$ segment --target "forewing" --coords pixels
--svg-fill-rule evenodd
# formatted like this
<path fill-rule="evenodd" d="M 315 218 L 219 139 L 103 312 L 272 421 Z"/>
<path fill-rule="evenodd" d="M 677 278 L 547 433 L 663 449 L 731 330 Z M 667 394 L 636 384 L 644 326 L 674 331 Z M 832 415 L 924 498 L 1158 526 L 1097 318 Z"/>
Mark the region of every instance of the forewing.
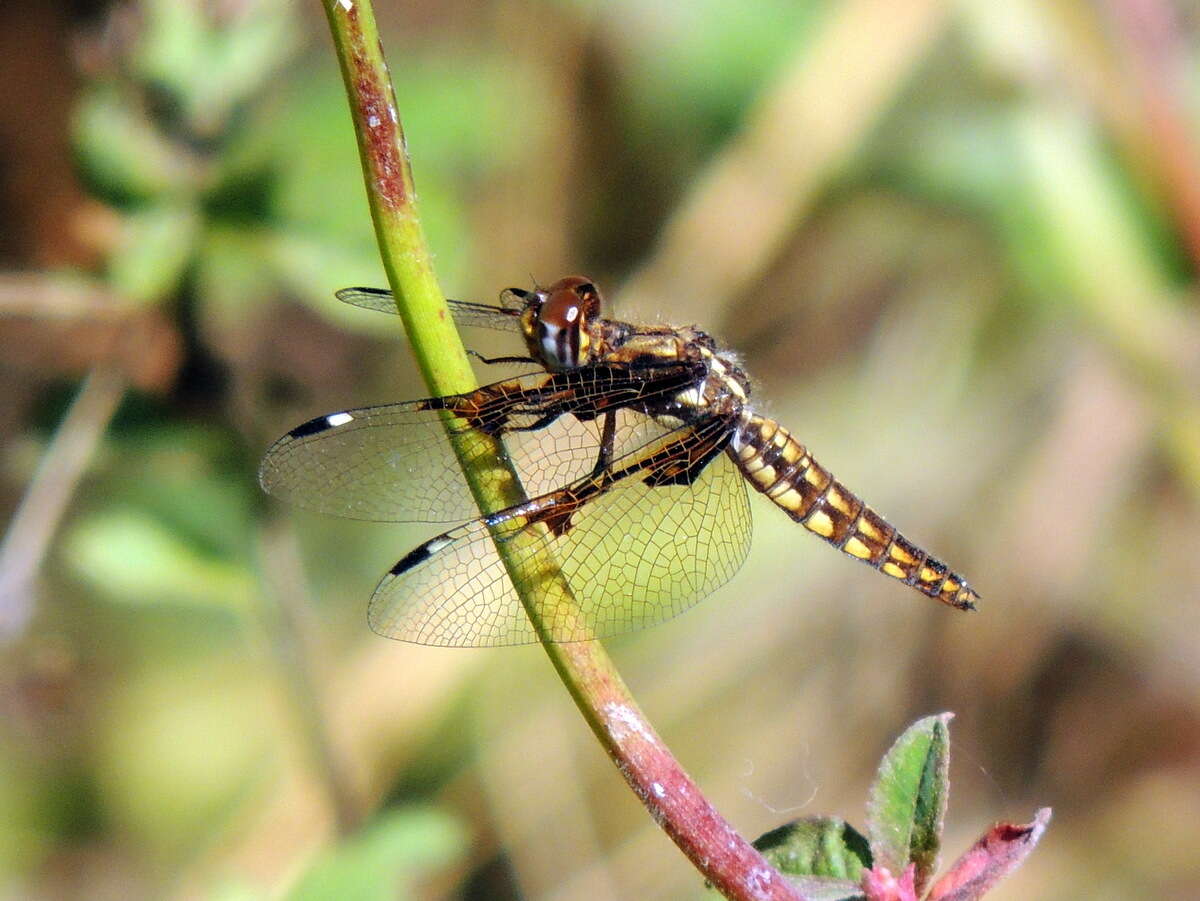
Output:
<path fill-rule="evenodd" d="M 302 508 L 353 519 L 390 522 L 452 522 L 478 516 L 478 509 L 463 476 L 438 410 L 428 409 L 429 399 L 352 410 L 320 416 L 292 430 L 269 449 L 259 470 L 263 489 Z M 598 462 L 600 438 L 600 421 L 580 421 L 567 412 L 545 427 L 531 428 L 538 420 L 536 409 L 514 409 L 499 435 L 529 497 L 547 493 L 587 474 Z M 613 412 L 617 417 L 615 454 L 623 454 L 667 430 L 647 417 L 624 409 Z M 470 398 L 488 392 L 493 399 L 504 391 L 510 396 L 536 391 L 549 377 L 544 373 L 533 373 L 493 384 L 461 398 Z M 458 419 L 452 425 L 469 459 L 488 459 L 492 442 Z M 585 404 L 601 390 L 599 385 L 580 389 L 577 399 Z"/>
<path fill-rule="evenodd" d="M 519 329 L 520 308 L 500 307 L 466 301 L 446 300 L 454 319 L 460 325 L 489 328 L 499 330 L 510 331 Z M 386 289 L 363 287 L 343 288 L 336 292 L 336 297 L 343 302 L 369 310 L 393 314 L 398 314 L 392 292 Z"/>
<path fill-rule="evenodd" d="M 662 467 L 633 471 L 574 510 L 570 527 L 560 535 L 536 519 L 554 497 L 542 497 L 496 516 L 479 518 L 420 546 L 397 564 L 381 582 L 371 600 L 369 621 L 373 631 L 385 636 L 426 645 L 451 646 L 495 646 L 528 643 L 539 640 L 493 543 L 506 542 L 522 569 L 533 567 L 547 553 L 557 562 L 575 598 L 558 594 L 558 580 L 546 579 L 539 613 L 551 639 L 560 642 L 612 636 L 656 624 L 676 616 L 731 578 L 747 554 L 752 530 L 745 481 L 724 452 L 712 459 L 692 485 L 648 485 L 646 479 Z M 612 471 L 619 471 L 673 441 L 692 441 L 691 428 L 680 428 L 613 462 Z M 566 493 L 586 491 L 590 476 L 567 488 Z"/>

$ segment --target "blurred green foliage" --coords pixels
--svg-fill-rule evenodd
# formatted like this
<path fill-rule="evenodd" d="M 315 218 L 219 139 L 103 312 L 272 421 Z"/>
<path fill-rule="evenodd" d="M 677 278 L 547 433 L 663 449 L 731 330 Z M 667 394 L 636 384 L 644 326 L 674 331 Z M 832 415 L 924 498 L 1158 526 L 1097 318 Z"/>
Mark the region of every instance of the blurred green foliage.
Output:
<path fill-rule="evenodd" d="M 418 898 L 413 877 L 424 870 L 446 865 L 463 852 L 466 842 L 462 828 L 454 819 L 437 810 L 401 809 L 382 815 L 316 862 L 289 894 L 290 901 L 314 901 L 334 897 L 355 901 L 379 901 Z"/>

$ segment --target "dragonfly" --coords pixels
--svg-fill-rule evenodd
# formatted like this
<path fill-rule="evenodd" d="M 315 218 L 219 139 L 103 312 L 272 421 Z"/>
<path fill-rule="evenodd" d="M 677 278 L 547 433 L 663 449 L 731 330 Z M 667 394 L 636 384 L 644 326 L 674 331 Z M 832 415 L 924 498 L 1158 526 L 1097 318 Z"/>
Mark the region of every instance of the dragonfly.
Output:
<path fill-rule="evenodd" d="M 517 332 L 525 343 L 523 355 L 479 359 L 488 364 L 525 365 L 531 369 L 465 393 L 341 411 L 310 419 L 271 445 L 259 470 L 264 490 L 309 510 L 363 521 L 455 523 L 402 557 L 380 581 L 369 603 L 368 625 L 383 636 L 426 645 L 473 647 L 604 638 L 658 624 L 681 613 L 731 579 L 748 554 L 752 529 L 748 486 L 839 551 L 955 609 L 973 610 L 980 597 L 963 577 L 910 540 L 832 475 L 786 427 L 752 408 L 750 381 L 735 354 L 696 327 L 636 324 L 604 317 L 601 293 L 590 279 L 571 275 L 544 288 L 504 290 L 498 305 L 451 300 L 448 304 L 457 324 Z M 526 499 L 498 512 L 481 515 L 459 463 L 495 463 L 497 441 L 505 459 L 495 479 L 516 476 Z M 509 576 L 509 566 L 530 561 L 547 554 L 570 585 L 571 598 L 547 591 L 534 625 Z M 370 310 L 396 313 L 389 290 L 349 287 L 336 293 L 341 301 Z"/>

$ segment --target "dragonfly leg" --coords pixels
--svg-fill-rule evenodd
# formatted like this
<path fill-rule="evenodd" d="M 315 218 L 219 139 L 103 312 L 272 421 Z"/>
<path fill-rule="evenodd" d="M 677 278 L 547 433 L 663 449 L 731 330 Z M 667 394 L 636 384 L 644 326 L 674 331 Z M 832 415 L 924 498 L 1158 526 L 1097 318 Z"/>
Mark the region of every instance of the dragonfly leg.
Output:
<path fill-rule="evenodd" d="M 489 358 L 474 350 L 468 348 L 467 353 L 487 365 L 504 364 L 535 364 L 537 361 L 530 357 L 526 356 L 501 356 Z"/>
<path fill-rule="evenodd" d="M 612 461 L 615 438 L 616 424 L 615 412 L 610 411 L 603 414 L 603 422 L 600 446 L 597 461 L 592 473 L 593 477 L 606 470 Z"/>

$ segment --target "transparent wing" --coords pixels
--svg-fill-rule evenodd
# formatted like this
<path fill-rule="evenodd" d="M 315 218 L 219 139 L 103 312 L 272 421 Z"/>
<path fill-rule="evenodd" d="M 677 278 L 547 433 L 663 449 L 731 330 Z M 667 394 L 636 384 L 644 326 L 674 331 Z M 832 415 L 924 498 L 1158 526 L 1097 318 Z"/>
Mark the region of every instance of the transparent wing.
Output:
<path fill-rule="evenodd" d="M 661 391 L 678 390 L 678 381 L 596 376 L 595 372 L 550 375 L 541 371 L 504 380 L 463 395 L 391 404 L 333 413 L 310 420 L 283 436 L 269 449 L 260 468 L 259 479 L 265 491 L 304 508 L 353 519 L 392 522 L 453 522 L 479 515 L 442 421 L 443 408 L 461 411 L 453 426 L 469 458 L 488 453 L 490 442 L 472 427 L 471 413 L 501 440 L 529 496 L 543 494 L 590 473 L 600 456 L 601 420 L 583 421 L 570 414 L 572 410 L 592 410 L 606 403 L 616 418 L 613 456 L 622 455 L 669 429 L 644 416 L 621 407 L 636 398 L 646 399 Z"/>
<path fill-rule="evenodd" d="M 520 306 L 503 307 L 456 300 L 447 300 L 454 319 L 460 325 L 489 328 L 506 331 L 519 330 Z M 336 292 L 336 297 L 343 302 L 366 309 L 395 315 L 397 311 L 391 291 L 386 289 L 364 287 L 343 288 Z"/>
<path fill-rule="evenodd" d="M 573 599 L 557 592 L 558 581 L 550 580 L 538 614 L 552 640 L 567 641 L 606 637 L 656 624 L 674 617 L 730 579 L 748 553 L 752 529 L 745 481 L 724 451 L 711 459 L 692 484 L 649 484 L 721 437 L 726 427 L 716 422 L 704 433 L 681 427 L 614 462 L 606 476 L 587 476 L 565 488 L 490 517 L 479 518 L 423 544 L 397 563 L 376 588 L 369 609 L 370 627 L 380 635 L 421 644 L 444 646 L 499 646 L 534 642 L 538 638 L 496 551 L 494 540 L 506 543 L 518 567 L 533 574 L 546 552 L 556 561 L 573 593 Z"/>

